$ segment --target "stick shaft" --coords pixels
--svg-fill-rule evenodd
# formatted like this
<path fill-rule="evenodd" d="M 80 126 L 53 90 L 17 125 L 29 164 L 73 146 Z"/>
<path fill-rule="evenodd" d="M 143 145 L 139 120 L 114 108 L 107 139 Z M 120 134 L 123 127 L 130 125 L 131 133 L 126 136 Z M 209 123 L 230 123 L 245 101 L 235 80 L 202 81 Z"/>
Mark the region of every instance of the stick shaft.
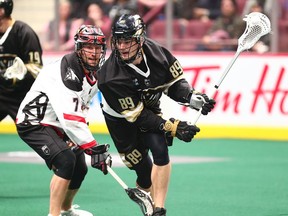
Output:
<path fill-rule="evenodd" d="M 124 182 L 114 171 L 111 167 L 107 166 L 107 169 L 108 171 L 112 176 L 124 189 L 128 189 L 128 187 Z"/>
<path fill-rule="evenodd" d="M 235 62 L 239 55 L 240 55 L 241 51 L 237 51 L 234 55 L 233 60 L 232 58 L 222 74 L 218 81 L 214 86 L 214 90 L 209 96 L 209 98 L 212 98 L 220 86 L 226 76 Z M 199 119 L 201 115 L 201 108 L 197 113 L 193 122 L 191 123 L 194 125 L 196 124 Z"/>
<path fill-rule="evenodd" d="M 229 63 L 222 74 L 216 85 L 214 86 L 216 90 L 218 89 L 221 84 L 228 73 L 233 65 L 240 54 L 242 52 L 237 51 L 234 56 Z M 211 97 L 215 94 L 209 96 L 211 96 Z"/>

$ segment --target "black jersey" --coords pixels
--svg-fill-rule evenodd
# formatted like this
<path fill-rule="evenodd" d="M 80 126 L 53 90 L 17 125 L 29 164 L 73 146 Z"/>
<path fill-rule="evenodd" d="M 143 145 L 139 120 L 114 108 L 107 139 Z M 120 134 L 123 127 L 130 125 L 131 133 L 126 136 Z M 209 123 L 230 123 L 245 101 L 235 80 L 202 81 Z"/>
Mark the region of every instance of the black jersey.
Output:
<path fill-rule="evenodd" d="M 38 68 L 43 65 L 42 58 L 42 50 L 39 39 L 35 32 L 30 26 L 25 23 L 21 21 L 15 21 L 9 33 L 2 33 L 0 41 L 0 96 L 3 97 L 20 96 L 18 95 L 24 96 L 31 86 L 35 79 L 32 75 L 34 68 Z M 23 61 L 27 68 L 28 72 L 25 76 L 23 80 L 18 81 L 13 85 L 11 80 L 6 80 L 3 76 L 7 68 L 11 66 L 15 57 L 19 57 Z"/>
<path fill-rule="evenodd" d="M 124 118 L 130 122 L 134 122 L 140 127 L 149 130 L 157 130 L 162 122 L 160 104 L 160 99 L 163 92 L 176 101 L 181 102 L 187 102 L 189 93 L 191 92 L 191 88 L 183 77 L 183 69 L 179 62 L 168 50 L 149 39 L 147 39 L 143 45 L 143 58 L 142 63 L 136 66 L 132 64 L 125 64 L 116 58 L 115 49 L 97 74 L 99 90 L 102 92 L 104 98 L 103 103 L 103 111 L 115 117 Z"/>

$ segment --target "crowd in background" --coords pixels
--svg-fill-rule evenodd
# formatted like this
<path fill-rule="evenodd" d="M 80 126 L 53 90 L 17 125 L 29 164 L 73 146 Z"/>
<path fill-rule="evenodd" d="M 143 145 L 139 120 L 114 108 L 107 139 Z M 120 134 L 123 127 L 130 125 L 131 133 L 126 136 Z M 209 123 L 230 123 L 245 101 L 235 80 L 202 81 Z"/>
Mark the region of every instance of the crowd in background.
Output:
<path fill-rule="evenodd" d="M 242 19 L 244 12 L 248 13 L 254 11 L 264 12 L 268 17 L 271 10 L 271 1 L 267 0 L 187 0 L 173 0 L 173 19 L 175 23 L 173 38 L 175 42 L 174 50 L 191 51 L 227 51 L 236 50 L 237 46 L 237 40 L 244 30 L 245 24 Z M 55 50 L 62 51 L 69 51 L 74 49 L 73 36 L 77 28 L 82 24 L 91 24 L 101 28 L 108 39 L 114 21 L 122 14 L 133 14 L 137 13 L 142 16 L 147 26 L 147 35 L 165 46 L 165 10 L 166 0 L 60 0 L 58 30 L 59 28 L 59 44 L 55 45 L 55 19 L 45 25 L 41 38 L 44 51 L 51 51 Z M 261 42 L 252 49 L 255 51 L 261 53 L 269 51 L 270 37 L 261 38 Z M 280 0 L 283 5 L 288 5 L 288 0 Z M 279 16 L 286 17 L 285 12 Z"/>

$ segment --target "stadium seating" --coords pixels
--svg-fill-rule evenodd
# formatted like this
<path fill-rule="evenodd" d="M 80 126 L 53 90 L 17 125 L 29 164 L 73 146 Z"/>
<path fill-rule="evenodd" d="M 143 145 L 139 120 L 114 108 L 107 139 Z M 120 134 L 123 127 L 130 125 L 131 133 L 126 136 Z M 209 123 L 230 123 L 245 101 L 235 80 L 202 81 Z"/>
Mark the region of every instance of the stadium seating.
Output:
<path fill-rule="evenodd" d="M 193 51 L 197 50 L 198 44 L 201 44 L 201 39 L 207 32 L 210 27 L 214 21 L 204 22 L 196 20 L 190 20 L 188 24 L 184 26 L 176 19 L 174 19 L 173 24 L 173 45 L 172 47 L 173 51 Z M 279 0 L 280 8 L 279 20 L 278 49 L 279 52 L 288 52 L 288 7 L 288 0 Z M 157 41 L 161 44 L 165 46 L 166 44 L 166 23 L 165 19 L 156 19 L 148 25 L 147 33 L 149 37 Z M 247 0 L 237 0 L 238 8 L 238 13 L 241 14 L 246 5 Z M 232 41 L 233 45 L 236 42 Z M 228 40 L 227 43 L 230 43 Z"/>
<path fill-rule="evenodd" d="M 195 50 L 198 44 L 201 43 L 202 39 L 203 36 L 207 33 L 213 22 L 211 21 L 204 22 L 197 20 L 191 20 L 186 27 L 184 31 L 182 39 L 179 43 L 175 44 L 175 50 L 187 51 L 191 51 Z"/>
<path fill-rule="evenodd" d="M 148 36 L 152 39 L 158 42 L 163 45 L 167 44 L 166 43 L 166 20 L 155 20 L 155 21 L 151 23 L 148 27 Z M 183 30 L 178 20 L 176 19 L 174 20 L 173 21 L 173 33 L 172 38 L 173 36 L 173 42 L 178 40 L 182 38 L 183 32 Z"/>
<path fill-rule="evenodd" d="M 288 35 L 288 20 L 286 19 L 281 19 L 283 20 L 279 20 L 279 32 L 278 37 L 279 35 L 278 46 L 279 50 L 277 51 L 282 52 L 288 52 L 288 39 L 287 41 Z"/>
<path fill-rule="evenodd" d="M 206 34 L 212 23 L 213 22 L 203 22 L 196 20 L 191 20 L 186 27 L 180 24 L 179 20 L 174 19 L 173 24 L 173 50 L 187 51 L 191 51 L 195 50 L 196 45 L 200 42 L 204 34 Z M 155 21 L 149 25 L 148 32 L 148 36 L 152 39 L 158 42 L 163 45 L 167 44 L 166 43 L 166 21 L 164 20 L 157 20 Z"/>

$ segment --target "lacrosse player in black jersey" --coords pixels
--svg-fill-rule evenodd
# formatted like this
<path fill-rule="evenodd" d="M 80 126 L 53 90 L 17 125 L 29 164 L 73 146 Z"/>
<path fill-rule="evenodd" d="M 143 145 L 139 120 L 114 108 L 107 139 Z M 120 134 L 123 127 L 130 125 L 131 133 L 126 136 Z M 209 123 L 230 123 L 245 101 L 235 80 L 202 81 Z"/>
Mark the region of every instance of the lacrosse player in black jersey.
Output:
<path fill-rule="evenodd" d="M 179 62 L 168 50 L 154 42 L 145 36 L 145 25 L 141 17 L 137 15 L 122 15 L 115 23 L 112 28 L 112 52 L 110 56 L 106 61 L 101 69 L 97 72 L 98 86 L 103 95 L 103 102 L 102 107 L 108 129 L 118 151 L 125 165 L 136 172 L 137 176 L 136 183 L 138 187 L 151 193 L 155 207 L 153 215 L 155 216 L 166 215 L 165 202 L 170 177 L 171 167 L 168 151 L 168 146 L 172 145 L 173 137 L 175 137 L 186 142 L 190 142 L 196 133 L 200 131 L 198 127 L 185 121 L 180 121 L 173 118 L 166 120 L 161 117 L 160 100 L 162 93 L 166 94 L 175 101 L 188 106 L 193 109 L 198 110 L 202 108 L 202 114 L 207 115 L 213 108 L 216 102 L 212 99 L 209 99 L 206 95 L 194 90 L 183 77 L 183 70 Z M 153 163 L 148 154 L 149 149 L 152 153 Z"/>
<path fill-rule="evenodd" d="M 9 116 L 15 121 L 18 109 L 21 102 L 37 76 L 42 65 L 42 49 L 38 37 L 31 27 L 22 21 L 12 19 L 11 15 L 13 8 L 13 0 L 1 0 L 0 3 L 0 77 L 0 122 L 7 116 Z"/>
<path fill-rule="evenodd" d="M 92 214 L 86 211 L 77 209 L 72 206 L 73 200 L 81 185 L 87 172 L 87 167 L 84 152 L 91 156 L 91 163 L 92 167 L 99 169 L 105 174 L 107 174 L 107 165 L 111 165 L 111 157 L 108 152 L 109 144 L 98 145 L 93 136 L 87 124 L 87 117 L 90 101 L 98 90 L 97 85 L 96 72 L 104 62 L 106 50 L 106 39 L 100 28 L 89 25 L 83 25 L 79 29 L 75 36 L 75 52 L 66 55 L 59 60 L 53 63 L 45 65 L 38 76 L 22 102 L 18 112 L 16 125 L 19 136 L 36 152 L 44 159 L 49 169 L 53 170 L 54 174 L 51 180 L 50 187 L 50 203 L 49 216 L 59 216 L 61 210 L 61 215 L 70 216 L 91 216 Z"/>

